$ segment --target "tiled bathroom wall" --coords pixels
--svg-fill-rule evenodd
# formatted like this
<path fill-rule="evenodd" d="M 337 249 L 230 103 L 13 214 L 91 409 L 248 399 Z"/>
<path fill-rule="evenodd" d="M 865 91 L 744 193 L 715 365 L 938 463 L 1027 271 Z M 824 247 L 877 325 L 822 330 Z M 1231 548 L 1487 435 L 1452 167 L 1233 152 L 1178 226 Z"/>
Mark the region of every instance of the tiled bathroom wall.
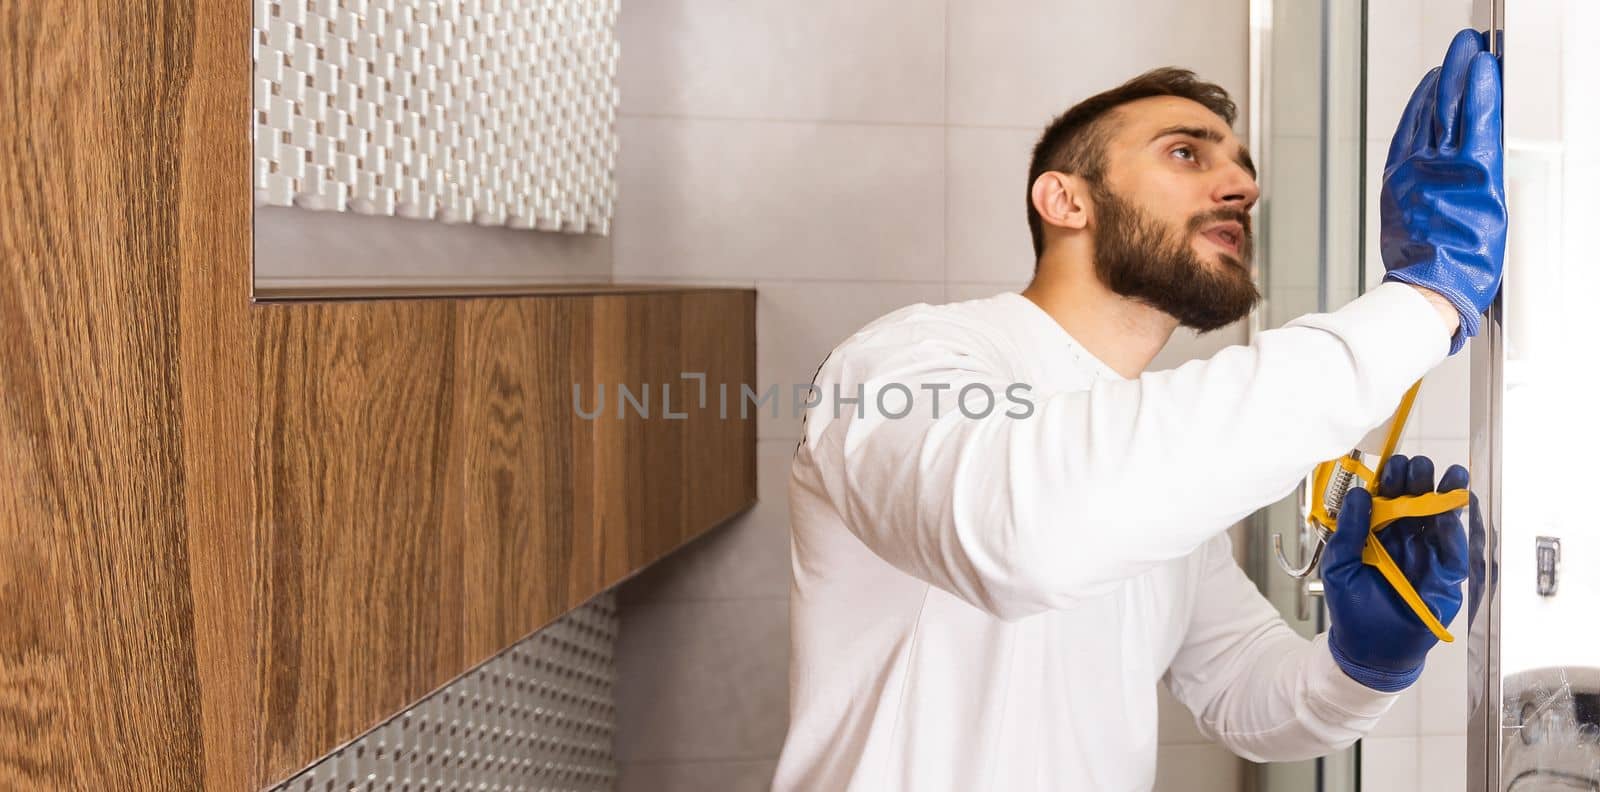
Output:
<path fill-rule="evenodd" d="M 1183 65 L 1228 88 L 1247 111 L 1247 0 L 1097 2 L 1093 0 L 823 0 L 801 4 L 761 0 L 654 0 L 622 4 L 618 192 L 613 244 L 616 280 L 750 285 L 758 289 L 759 388 L 808 382 L 827 351 L 864 323 L 905 304 L 970 299 L 1024 286 L 1034 266 L 1025 216 L 1027 158 L 1035 138 L 1051 117 L 1081 99 L 1156 65 Z M 768 785 L 786 726 L 789 554 L 785 484 L 800 424 L 786 404 L 778 419 L 763 415 L 759 430 L 760 506 L 626 585 L 620 595 L 618 755 L 622 790 L 761 790 Z M 1182 706 L 1163 702 L 1161 790 L 1236 792 L 1243 770 L 1239 760 L 1200 737 Z M 1156 363 L 1164 368 L 1245 339 L 1236 326 L 1201 338 L 1182 332 Z"/>

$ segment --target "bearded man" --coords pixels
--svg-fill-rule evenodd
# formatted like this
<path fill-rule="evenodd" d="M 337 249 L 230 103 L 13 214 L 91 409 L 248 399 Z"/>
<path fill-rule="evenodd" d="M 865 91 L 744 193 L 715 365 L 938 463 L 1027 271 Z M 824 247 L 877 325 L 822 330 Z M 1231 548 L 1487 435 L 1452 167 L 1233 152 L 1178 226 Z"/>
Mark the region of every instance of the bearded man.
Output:
<path fill-rule="evenodd" d="M 1464 345 L 1499 287 L 1505 235 L 1498 64 L 1475 31 L 1463 31 L 1406 107 L 1384 171 L 1382 244 L 1386 281 L 1335 312 L 1310 315 L 1172 371 L 1144 372 L 1178 325 L 1209 332 L 1245 317 L 1259 299 L 1251 274 L 1251 209 L 1259 194 L 1253 162 L 1232 131 L 1236 108 L 1224 90 L 1181 69 L 1158 69 L 1080 103 L 1049 124 L 1033 152 L 1026 207 L 1037 261 L 1027 289 L 959 303 L 907 306 L 869 323 L 834 349 L 819 369 L 789 483 L 793 562 L 790 727 L 773 786 L 778 790 L 1096 790 L 1148 790 L 1155 780 L 1157 684 L 1165 684 L 1210 737 L 1252 761 L 1302 760 L 1348 746 L 1370 729 L 1419 673 L 1436 638 L 1360 554 L 1370 520 L 1371 493 L 1351 490 L 1322 566 L 1332 629 L 1309 640 L 1295 634 L 1237 566 L 1225 531 L 1251 512 L 1285 496 L 1316 463 L 1345 453 L 1389 416 L 1410 384 Z M 1468 551 L 1456 514 L 1396 522 L 1381 533 L 1385 546 L 1443 624 L 1459 610 Z M 1435 486 L 1431 460 L 1392 457 L 1377 495 L 1423 494 Z M 1440 478 L 1440 491 L 1467 485 L 1459 465 Z"/>

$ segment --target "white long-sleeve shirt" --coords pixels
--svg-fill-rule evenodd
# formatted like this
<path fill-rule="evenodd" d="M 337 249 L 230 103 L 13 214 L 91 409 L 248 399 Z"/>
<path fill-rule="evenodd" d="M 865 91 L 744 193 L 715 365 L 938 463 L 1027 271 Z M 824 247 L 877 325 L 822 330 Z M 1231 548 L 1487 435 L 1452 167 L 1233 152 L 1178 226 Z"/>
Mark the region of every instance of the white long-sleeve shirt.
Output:
<path fill-rule="evenodd" d="M 793 562 L 790 726 L 773 789 L 941 792 L 945 790 L 1147 790 L 1153 785 L 1157 744 L 1156 684 L 1163 681 L 1194 714 L 1201 730 L 1243 757 L 1258 761 L 1307 759 L 1354 743 L 1388 708 L 1394 697 L 1367 689 L 1338 670 L 1321 636 L 1309 642 L 1293 632 L 1235 564 L 1225 530 L 1254 510 L 1287 495 L 1315 463 L 1344 453 L 1389 416 L 1408 386 L 1445 357 L 1449 343 L 1434 309 L 1410 286 L 1386 283 L 1335 313 L 1309 315 L 1203 360 L 1129 381 L 1092 356 L 1043 310 L 1015 291 L 961 303 L 906 306 L 870 323 L 837 346 L 815 375 L 821 402 L 808 410 L 789 485 Z M 969 385 L 967 414 L 955 408 L 957 394 Z"/>

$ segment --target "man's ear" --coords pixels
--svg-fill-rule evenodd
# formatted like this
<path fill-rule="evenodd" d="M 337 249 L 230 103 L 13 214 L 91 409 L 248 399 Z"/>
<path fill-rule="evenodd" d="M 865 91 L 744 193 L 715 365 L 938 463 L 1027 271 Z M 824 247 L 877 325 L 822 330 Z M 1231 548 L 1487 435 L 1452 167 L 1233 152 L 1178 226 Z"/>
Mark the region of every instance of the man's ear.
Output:
<path fill-rule="evenodd" d="M 1089 223 L 1090 209 L 1088 185 L 1081 177 L 1056 171 L 1048 171 L 1041 174 L 1034 182 L 1031 189 L 1031 202 L 1045 224 L 1071 230 L 1082 230 Z"/>

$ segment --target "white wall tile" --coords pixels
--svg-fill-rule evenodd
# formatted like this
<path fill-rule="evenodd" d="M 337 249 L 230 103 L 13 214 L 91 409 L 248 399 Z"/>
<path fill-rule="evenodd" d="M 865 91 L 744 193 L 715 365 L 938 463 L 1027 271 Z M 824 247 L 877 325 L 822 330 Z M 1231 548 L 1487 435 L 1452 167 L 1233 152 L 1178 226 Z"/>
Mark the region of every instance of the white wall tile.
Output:
<path fill-rule="evenodd" d="M 1435 792 L 1469 792 L 1467 767 L 1468 761 L 1466 735 L 1425 737 L 1420 740 L 1419 782 L 1423 785 L 1417 788 Z"/>
<path fill-rule="evenodd" d="M 1042 129 L 986 129 L 953 127 L 948 130 L 948 206 L 947 219 L 949 277 L 954 280 L 1027 282 L 1033 275 L 1035 259 L 1027 219 L 1028 171 L 1032 149 Z"/>
<path fill-rule="evenodd" d="M 1589 242 L 1582 233 L 1600 213 L 1600 191 L 1593 188 L 1600 183 L 1600 158 L 1600 152 L 1585 151 L 1581 154 L 1574 152 L 1570 146 L 1565 153 L 1566 160 L 1562 168 L 1562 231 L 1562 267 L 1565 277 L 1574 281 L 1573 285 L 1585 282 L 1573 268 L 1587 268 L 1590 254 Z M 1577 149 L 1588 149 L 1586 145 L 1578 145 Z"/>
<path fill-rule="evenodd" d="M 800 4 L 775 0 L 652 0 L 623 4 L 619 20 L 621 109 L 624 114 L 659 114 L 706 117 L 930 123 L 944 123 L 945 7 L 943 0 L 814 0 Z"/>
<path fill-rule="evenodd" d="M 1336 137 L 1329 145 L 1328 158 L 1328 235 L 1326 251 L 1327 281 L 1332 306 L 1342 305 L 1360 294 L 1361 277 L 1359 259 L 1363 251 L 1360 230 L 1362 203 L 1361 188 L 1364 139 L 1349 134 Z"/>
<path fill-rule="evenodd" d="M 1419 423 L 1408 419 L 1407 424 L 1403 430 L 1400 441 L 1397 446 L 1397 452 L 1410 455 L 1425 454 L 1436 461 L 1450 458 L 1439 454 L 1440 449 L 1433 445 L 1436 441 L 1419 437 Z M 1369 450 L 1374 454 L 1381 452 L 1381 440 L 1386 438 L 1386 434 L 1379 442 L 1378 446 Z"/>
<path fill-rule="evenodd" d="M 1562 138 L 1562 80 L 1551 76 L 1561 74 L 1564 41 L 1563 30 L 1565 21 L 1561 6 L 1570 4 L 1563 0 L 1522 0 L 1506 6 L 1506 28 L 1510 33 L 1504 70 L 1505 88 L 1503 101 L 1505 118 L 1515 120 L 1507 129 L 1507 138 L 1559 142 Z M 1449 38 L 1441 38 L 1438 46 L 1441 58 Z M 1575 75 L 1567 75 L 1567 79 L 1584 79 Z M 1579 46 L 1593 46 L 1585 40 Z"/>
<path fill-rule="evenodd" d="M 754 289 L 758 283 L 755 278 L 709 278 L 677 277 L 662 275 L 653 275 L 647 278 L 642 277 L 621 279 L 617 279 L 614 283 L 623 284 L 648 284 L 655 285 L 666 284 L 684 286 L 701 286 L 721 288 L 739 288 Z"/>
<path fill-rule="evenodd" d="M 1367 137 L 1382 139 L 1383 147 L 1370 150 L 1369 159 L 1375 156 L 1380 166 L 1386 157 L 1388 144 L 1394 133 L 1402 112 L 1414 89 L 1428 70 L 1443 58 L 1444 44 L 1436 50 L 1422 48 L 1422 0 L 1387 0 L 1368 4 L 1367 108 Z"/>
<path fill-rule="evenodd" d="M 1389 141 L 1387 137 L 1368 137 L 1367 145 L 1365 181 L 1366 195 L 1364 204 L 1365 216 L 1365 238 L 1364 243 L 1365 265 L 1365 289 L 1370 290 L 1381 283 L 1386 270 L 1382 257 L 1380 244 L 1381 222 L 1380 202 L 1382 191 L 1383 172 Z"/>
<path fill-rule="evenodd" d="M 1468 465 L 1469 444 L 1466 438 L 1441 438 L 1413 437 L 1408 435 L 1401 445 L 1399 452 L 1413 456 L 1418 455 L 1426 455 L 1435 463 L 1436 476 L 1440 475 L 1452 464 Z"/>
<path fill-rule="evenodd" d="M 1419 733 L 1419 704 L 1421 696 L 1420 692 L 1414 685 L 1397 696 L 1391 708 L 1368 734 L 1368 738 L 1403 737 L 1416 737 Z"/>
<path fill-rule="evenodd" d="M 1235 562 L 1243 568 L 1250 564 L 1251 550 L 1249 545 L 1251 533 L 1249 522 L 1241 521 L 1230 528 L 1228 532 Z"/>
<path fill-rule="evenodd" d="M 1146 0 L 1106 3 L 1099 0 L 1019 0 L 999 4 L 978 0 L 951 0 L 949 28 L 949 121 L 953 124 L 1039 128 L 1073 104 L 1154 67 L 1170 65 L 1194 69 L 1200 77 L 1225 87 L 1240 105 L 1240 126 L 1242 130 L 1248 87 L 1248 5 L 1237 0 L 1198 0 L 1180 3 Z"/>
<path fill-rule="evenodd" d="M 900 307 L 923 302 L 934 304 L 944 303 L 945 288 L 941 283 L 867 283 L 843 281 L 763 283 L 758 287 L 757 320 L 758 331 L 757 388 L 761 394 L 777 385 L 778 416 L 773 418 L 771 403 L 761 408 L 757 434 L 764 439 L 798 439 L 801 435 L 801 422 L 793 387 L 811 383 L 819 366 L 834 348 L 865 324 Z"/>
<path fill-rule="evenodd" d="M 617 650 L 617 685 L 618 727 L 615 743 L 618 761 L 768 759 L 777 757 L 787 725 L 788 602 L 784 600 L 744 599 L 638 603 L 620 610 L 621 622 Z"/>
<path fill-rule="evenodd" d="M 1600 128 L 1600 102 L 1594 101 L 1594 78 L 1600 75 L 1600 49 L 1587 44 L 1591 33 L 1600 23 L 1600 3 L 1564 3 L 1562 11 L 1565 17 L 1562 74 L 1563 99 L 1562 103 L 1563 125 L 1566 130 L 1592 130 Z M 1593 146 L 1567 147 L 1565 153 L 1569 165 L 1574 162 L 1600 163 L 1600 152 Z"/>
<path fill-rule="evenodd" d="M 623 118 L 618 121 L 621 144 L 617 221 L 614 228 L 615 275 L 620 281 L 661 276 L 715 278 L 739 277 L 940 280 L 944 271 L 944 129 L 936 127 Z"/>
<path fill-rule="evenodd" d="M 1314 136 L 1321 133 L 1321 41 L 1323 37 L 1322 3 L 1273 2 L 1270 71 L 1272 97 L 1268 104 L 1270 131 L 1273 136 Z"/>
<path fill-rule="evenodd" d="M 1202 334 L 1188 328 L 1180 327 L 1148 367 L 1146 371 L 1159 371 L 1174 368 L 1192 360 L 1207 359 L 1228 346 L 1248 343 L 1248 320 L 1246 319 L 1211 332 Z"/>
<path fill-rule="evenodd" d="M 1419 734 L 1425 736 L 1465 735 L 1467 731 L 1468 706 L 1467 701 L 1467 648 L 1468 608 L 1465 598 L 1460 611 L 1448 628 L 1456 640 L 1450 643 L 1440 643 L 1429 654 L 1424 672 L 1415 687 L 1419 693 Z"/>
<path fill-rule="evenodd" d="M 1396 450 L 1397 454 L 1413 457 L 1421 455 L 1429 457 L 1434 462 L 1436 478 L 1453 464 L 1467 465 L 1468 443 L 1464 438 L 1441 438 L 1419 437 L 1416 421 L 1412 419 L 1408 423 Z M 1369 451 L 1375 455 L 1380 448 L 1374 447 Z"/>
<path fill-rule="evenodd" d="M 578 281 L 600 283 L 611 280 L 612 238 L 590 234 L 555 233 L 342 212 L 311 211 L 290 207 L 260 206 L 254 210 L 255 279 L 260 288 L 307 286 L 382 288 L 403 285 L 525 284 Z"/>
<path fill-rule="evenodd" d="M 1002 292 L 1011 291 L 1020 292 L 1028 286 L 1027 279 L 1010 282 L 952 282 L 946 285 L 946 301 L 951 302 L 958 302 L 989 297 Z"/>
<path fill-rule="evenodd" d="M 1151 792 L 1237 792 L 1243 785 L 1245 762 L 1219 745 L 1205 743 L 1161 745 L 1158 752 L 1157 779 Z"/>
<path fill-rule="evenodd" d="M 753 509 L 701 537 L 649 567 L 619 590 L 619 606 L 625 608 L 637 603 L 730 598 L 787 598 L 792 578 L 789 523 L 787 507 L 787 484 L 794 451 L 792 439 L 758 441 L 758 503 Z"/>
<path fill-rule="evenodd" d="M 1196 727 L 1194 714 L 1172 694 L 1165 684 L 1157 684 L 1158 715 L 1158 742 L 1162 745 L 1211 745 L 1211 741 Z"/>
<path fill-rule="evenodd" d="M 1288 322 L 1305 314 L 1318 312 L 1318 293 L 1316 287 L 1305 287 L 1289 289 L 1280 289 L 1274 286 L 1268 294 L 1266 328 L 1280 327 Z"/>
<path fill-rule="evenodd" d="M 1424 64 L 1429 68 L 1442 62 L 1451 40 L 1459 30 L 1472 26 L 1472 0 L 1422 0 L 1421 36 L 1420 47 Z"/>
<path fill-rule="evenodd" d="M 1418 792 L 1427 788 L 1419 785 L 1419 740 L 1414 737 L 1395 737 L 1391 738 L 1368 738 L 1361 741 L 1361 792 Z"/>
<path fill-rule="evenodd" d="M 618 792 L 768 792 L 776 770 L 776 760 L 745 761 L 631 762 L 620 763 L 619 769 Z"/>
<path fill-rule="evenodd" d="M 1295 288 L 1314 288 L 1318 286 L 1319 249 L 1320 179 L 1317 140 L 1311 137 L 1282 137 L 1275 140 L 1269 159 L 1263 166 L 1264 188 L 1263 197 L 1271 216 L 1271 231 L 1266 240 L 1268 283 L 1273 293 Z"/>
<path fill-rule="evenodd" d="M 1467 440 L 1470 430 L 1470 346 L 1448 358 L 1424 377 L 1414 408 L 1417 412 L 1419 436 L 1427 438 Z"/>

